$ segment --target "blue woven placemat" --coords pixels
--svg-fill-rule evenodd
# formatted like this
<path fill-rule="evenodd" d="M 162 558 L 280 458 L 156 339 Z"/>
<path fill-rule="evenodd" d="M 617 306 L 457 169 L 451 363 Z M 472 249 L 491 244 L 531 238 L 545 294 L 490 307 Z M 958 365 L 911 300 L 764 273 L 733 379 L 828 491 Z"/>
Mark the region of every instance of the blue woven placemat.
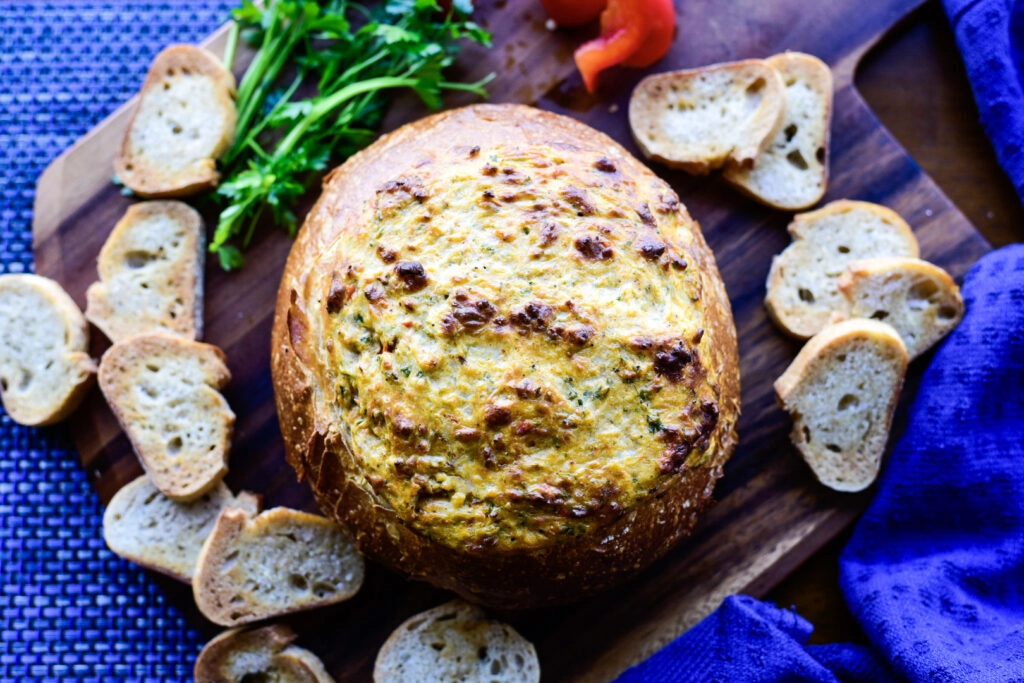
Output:
<path fill-rule="evenodd" d="M 193 662 L 202 644 L 198 635 L 145 573 L 108 552 L 101 537 L 102 508 L 61 428 L 38 430 L 15 425 L 0 408 L 0 615 L 0 681 L 189 680 Z M 51 160 L 136 92 L 152 57 L 169 42 L 197 42 L 227 19 L 230 2 L 65 2 L 0 2 L 0 274 L 33 271 L 31 224 L 36 179 Z"/>

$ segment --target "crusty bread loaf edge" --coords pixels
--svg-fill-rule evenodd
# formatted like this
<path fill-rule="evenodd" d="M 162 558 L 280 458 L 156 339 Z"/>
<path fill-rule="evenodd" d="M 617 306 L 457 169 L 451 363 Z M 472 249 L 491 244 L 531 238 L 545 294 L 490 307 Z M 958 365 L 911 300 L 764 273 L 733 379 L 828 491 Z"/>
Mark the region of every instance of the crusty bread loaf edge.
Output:
<path fill-rule="evenodd" d="M 487 615 L 485 611 L 475 605 L 458 600 L 453 600 L 414 615 L 408 618 L 395 628 L 379 650 L 374 662 L 373 679 L 374 683 L 382 683 L 393 682 L 394 678 L 384 678 L 383 671 L 387 659 L 401 656 L 396 651 L 411 625 L 419 621 L 425 621 L 436 620 L 436 615 L 452 610 L 464 612 L 474 620 L 487 620 Z M 523 642 L 527 647 L 539 675 L 540 667 L 535 646 L 510 625 L 502 624 Z"/>
<path fill-rule="evenodd" d="M 130 224 L 155 214 L 167 214 L 186 224 L 198 234 L 196 271 L 184 274 L 192 281 L 186 287 L 192 291 L 194 304 L 191 313 L 191 320 L 185 323 L 194 331 L 190 334 L 185 330 L 173 332 L 187 339 L 198 340 L 203 337 L 204 317 L 205 228 L 199 213 L 189 205 L 176 200 L 153 200 L 132 204 L 114 227 L 110 235 L 104 244 L 97 259 L 97 270 L 113 246 L 113 239 Z M 117 333 L 111 319 L 116 317 L 104 300 L 118 295 L 108 290 L 110 284 L 103 279 L 100 272 L 100 279 L 89 286 L 86 292 L 87 307 L 85 317 L 113 342 L 128 338 Z M 152 330 L 156 332 L 172 333 L 171 330 Z"/>
<path fill-rule="evenodd" d="M 886 412 L 886 422 L 890 427 L 900 396 L 909 360 L 905 347 L 899 334 L 887 323 L 869 319 L 857 318 L 828 325 L 807 342 L 784 372 L 773 384 L 779 402 L 787 412 L 791 412 L 788 399 L 820 354 L 832 345 L 848 338 L 859 337 L 872 338 L 898 351 L 902 367 L 900 380 L 888 404 Z M 817 477 L 817 471 L 812 463 L 813 455 L 806 451 L 804 437 L 801 430 L 801 422 L 794 418 L 790 439 Z M 828 487 L 841 492 L 859 492 L 869 487 L 877 476 L 877 468 L 875 474 L 869 481 L 847 485 L 821 482 Z"/>
<path fill-rule="evenodd" d="M 230 380 L 230 371 L 227 366 L 227 357 L 219 347 L 209 344 L 162 333 L 153 333 L 143 335 L 135 335 L 113 345 L 105 352 L 100 362 L 99 385 L 109 407 L 131 443 L 133 450 L 145 469 L 145 462 L 140 453 L 140 446 L 133 438 L 131 430 L 126 427 L 127 419 L 114 400 L 106 393 L 104 375 L 104 361 L 113 351 L 136 340 L 150 339 L 168 341 L 195 349 L 200 353 L 210 353 L 220 362 L 215 365 L 216 374 L 213 383 L 208 386 L 219 392 Z M 202 485 L 191 489 L 186 493 L 182 494 L 161 489 L 162 493 L 173 500 L 180 502 L 189 502 L 198 498 L 212 490 L 228 472 L 227 455 L 230 449 L 235 417 L 229 406 L 230 418 L 226 438 L 224 463 L 218 475 L 211 478 Z"/>
<path fill-rule="evenodd" d="M 630 122 L 630 130 L 634 141 L 645 157 L 670 167 L 680 169 L 695 175 L 706 175 L 723 166 L 733 165 L 748 166 L 754 163 L 757 156 L 766 149 L 783 125 L 784 117 L 785 87 L 780 75 L 766 60 L 748 59 L 739 61 L 714 64 L 697 68 L 649 75 L 636 85 L 630 99 L 628 115 Z M 757 129 L 750 134 L 753 140 L 749 145 L 731 150 L 719 164 L 706 159 L 688 161 L 669 158 L 655 152 L 638 134 L 633 120 L 639 115 L 636 93 L 654 82 L 695 75 L 712 68 L 721 69 L 744 69 L 756 64 L 764 69 L 767 93 L 766 98 L 781 102 L 776 116 L 759 122 Z"/>
<path fill-rule="evenodd" d="M 775 68 L 781 59 L 794 59 L 808 62 L 824 69 L 819 72 L 827 82 L 826 89 L 829 93 L 825 119 L 825 138 L 824 143 L 825 157 L 823 163 L 823 180 L 820 192 L 807 202 L 796 204 L 783 204 L 772 201 L 758 194 L 735 177 L 730 168 L 726 168 L 722 177 L 743 194 L 771 208 L 786 211 L 802 211 L 814 206 L 823 198 L 826 192 L 830 174 L 831 144 L 831 131 L 833 108 L 834 82 L 831 70 L 827 64 L 814 55 L 798 52 L 787 51 L 770 57 L 764 61 Z M 785 113 L 776 134 L 768 138 L 767 147 L 778 134 L 787 119 Z M 756 158 L 753 165 L 757 164 Z"/>
<path fill-rule="evenodd" d="M 129 135 L 141 107 L 141 102 L 149 90 L 157 87 L 161 82 L 163 70 L 169 66 L 193 68 L 213 78 L 226 98 L 227 109 L 237 115 L 235 104 L 236 86 L 234 75 L 224 67 L 218 57 L 204 48 L 188 44 L 166 46 L 155 58 L 140 89 L 138 99 L 135 103 L 135 109 L 127 126 L 125 136 L 114 158 L 114 170 L 121 182 L 138 196 L 147 199 L 165 199 L 187 197 L 216 187 L 221 179 L 214 163 L 208 172 L 189 183 L 170 189 L 147 189 L 133 180 L 133 172 L 127 169 L 130 164 Z M 229 147 L 233 139 L 233 134 L 227 143 Z M 231 129 L 236 125 L 232 122 Z"/>
<path fill-rule="evenodd" d="M 736 338 L 731 316 L 707 316 L 707 321 L 722 342 L 713 361 L 720 370 L 720 417 L 712 439 L 722 445 L 713 459 L 683 486 L 669 486 L 661 497 L 648 496 L 630 513 L 588 536 L 571 538 L 540 553 L 511 552 L 497 553 L 452 549 L 416 533 L 391 510 L 344 474 L 346 468 L 354 468 L 354 458 L 340 433 L 317 421 L 316 401 L 306 365 L 292 342 L 292 334 L 301 336 L 309 315 L 300 302 L 308 267 L 356 214 L 364 201 L 381 183 L 391 180 L 398 159 L 404 166 L 431 159 L 442 139 L 448 149 L 471 148 L 486 134 L 489 144 L 540 141 L 599 150 L 640 177 L 663 183 L 612 139 L 572 119 L 520 105 L 477 105 L 434 115 L 392 132 L 330 173 L 324 183 L 333 193 L 322 195 L 310 213 L 290 253 L 279 290 L 272 335 L 272 368 L 278 412 L 288 459 L 300 474 L 305 472 L 323 512 L 349 528 L 365 555 L 460 594 L 471 601 L 515 608 L 569 602 L 619 583 L 659 557 L 694 528 L 698 512 L 709 504 L 712 485 L 735 446 L 740 394 Z M 705 295 L 717 298 L 724 311 L 731 310 L 710 251 L 697 229 L 693 251 L 702 274 Z M 598 551 L 597 546 L 608 535 L 623 539 L 620 545 Z M 573 576 L 573 586 L 556 578 L 560 573 Z"/>
<path fill-rule="evenodd" d="M 795 242 L 804 238 L 804 226 L 810 224 L 824 216 L 859 209 L 867 210 L 881 215 L 888 222 L 894 225 L 904 236 L 912 247 L 914 257 L 919 257 L 919 244 L 913 231 L 905 220 L 895 211 L 882 205 L 859 200 L 840 199 L 831 202 L 813 211 L 795 214 L 787 229 L 792 241 L 786 248 L 787 249 Z M 788 321 L 776 307 L 772 292 L 781 287 L 783 276 L 781 271 L 785 250 L 772 258 L 766 285 L 764 304 L 769 317 L 778 329 L 794 339 L 807 340 L 814 336 L 815 332 L 804 329 L 799 329 Z"/>
<path fill-rule="evenodd" d="M 77 409 L 94 384 L 98 370 L 97 362 L 88 355 L 89 335 L 88 323 L 84 315 L 72 298 L 58 283 L 47 277 L 29 273 L 23 274 L 4 274 L 4 278 L 23 281 L 42 292 L 51 302 L 64 322 L 70 338 L 68 346 L 82 350 L 69 352 L 71 360 L 85 376 L 84 380 L 70 388 L 64 399 L 49 412 L 39 415 L 31 415 L 17 401 L 12 405 L 9 397 L 0 391 L 4 408 L 11 420 L 21 425 L 36 427 L 48 426 L 61 422 Z"/>

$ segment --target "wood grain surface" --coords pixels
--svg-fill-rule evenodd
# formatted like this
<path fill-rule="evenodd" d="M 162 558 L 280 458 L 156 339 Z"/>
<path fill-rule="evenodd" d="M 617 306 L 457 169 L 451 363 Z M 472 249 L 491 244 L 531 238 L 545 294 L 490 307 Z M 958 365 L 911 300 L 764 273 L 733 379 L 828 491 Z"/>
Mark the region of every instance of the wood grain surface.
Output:
<path fill-rule="evenodd" d="M 939 0 L 931 0 L 892 30 L 862 60 L 856 74 L 856 86 L 877 117 L 981 233 L 995 247 L 1024 240 L 1024 207 L 1005 171 L 999 166 L 993 147 L 981 125 L 971 87 L 944 8 Z M 845 532 L 832 540 L 772 589 L 764 598 L 781 606 L 792 607 L 814 625 L 811 643 L 868 642 L 844 600 L 839 584 L 839 556 L 850 534 Z"/>
<path fill-rule="evenodd" d="M 778 333 L 767 321 L 761 301 L 771 256 L 786 246 L 789 214 L 766 209 L 734 192 L 716 177 L 696 178 L 655 166 L 701 223 L 716 256 L 733 303 L 739 337 L 744 390 L 741 443 L 716 490 L 717 502 L 690 538 L 633 581 L 605 595 L 569 607 L 506 615 L 539 649 L 545 680 L 607 680 L 660 647 L 712 610 L 726 594 L 741 591 L 760 596 L 841 530 L 863 509 L 869 495 L 837 494 L 817 484 L 788 441 L 789 419 L 776 406 L 771 384 L 794 356 L 799 345 Z M 989 245 L 877 121 L 853 86 L 854 69 L 866 50 L 923 0 L 834 1 L 794 0 L 740 0 L 728 3 L 682 3 L 679 34 L 670 54 L 652 70 L 690 67 L 795 49 L 816 54 L 834 67 L 836 88 L 829 199 L 846 197 L 881 202 L 900 212 L 915 229 L 923 255 L 959 277 Z M 268 505 L 312 506 L 310 495 L 284 462 L 269 373 L 269 333 L 275 291 L 290 241 L 281 233 L 268 230 L 257 239 L 242 273 L 225 275 L 212 264 L 207 272 L 206 340 L 224 348 L 234 378 L 225 394 L 239 416 L 227 483 L 262 492 Z M 570 58 L 573 47 L 593 30 L 548 31 L 539 5 L 531 0 L 498 0 L 478 7 L 478 20 L 496 34 L 493 50 L 469 49 L 460 61 L 464 78 L 474 78 L 495 71 L 491 100 L 525 102 L 580 118 L 634 149 L 625 115 L 629 92 L 644 73 L 622 70 L 607 75 L 597 96 L 585 95 Z M 82 306 L 86 287 L 95 279 L 95 257 L 109 231 L 129 203 L 109 182 L 112 157 L 127 122 L 126 112 L 118 112 L 56 161 L 39 180 L 34 228 L 37 272 L 58 279 Z M 306 645 L 321 655 L 339 680 L 368 680 L 377 649 L 392 629 L 409 615 L 446 599 L 445 594 L 371 566 L 363 592 L 347 604 L 291 620 Z M 84 465 L 104 501 L 142 470 L 97 391 L 72 420 L 71 430 Z M 424 113 L 410 98 L 395 103 L 386 125 L 393 127 Z M 172 598 L 193 616 L 188 590 L 165 582 Z M 93 354 L 100 354 L 107 344 L 94 329 Z"/>

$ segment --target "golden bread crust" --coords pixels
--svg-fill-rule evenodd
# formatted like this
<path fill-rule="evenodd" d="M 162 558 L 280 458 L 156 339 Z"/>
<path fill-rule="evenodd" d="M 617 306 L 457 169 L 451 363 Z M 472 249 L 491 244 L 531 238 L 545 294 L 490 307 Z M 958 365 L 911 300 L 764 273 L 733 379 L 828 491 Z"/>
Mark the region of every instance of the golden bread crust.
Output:
<path fill-rule="evenodd" d="M 301 477 L 308 477 L 323 511 L 349 527 L 366 555 L 478 601 L 515 608 L 569 601 L 614 584 L 649 564 L 691 530 L 735 444 L 739 401 L 738 357 L 729 302 L 709 248 L 674 192 L 610 138 L 568 118 L 517 105 L 479 105 L 435 115 L 391 133 L 331 173 L 292 250 L 279 291 L 272 340 L 272 372 L 287 456 Z"/>
<path fill-rule="evenodd" d="M 229 149 L 234 140 L 237 118 L 235 78 L 211 52 L 193 45 L 171 45 L 160 52 L 154 59 L 140 90 L 139 100 L 114 162 L 114 170 L 124 185 L 143 198 L 174 198 L 190 196 L 216 187 L 221 179 L 215 161 Z"/>

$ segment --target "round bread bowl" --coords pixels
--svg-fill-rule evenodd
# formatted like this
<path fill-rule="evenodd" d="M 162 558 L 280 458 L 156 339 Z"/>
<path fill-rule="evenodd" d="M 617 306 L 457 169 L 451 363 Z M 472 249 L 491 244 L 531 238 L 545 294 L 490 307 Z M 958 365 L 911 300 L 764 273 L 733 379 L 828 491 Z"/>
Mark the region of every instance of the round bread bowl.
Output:
<path fill-rule="evenodd" d="M 736 335 L 727 296 L 709 248 L 672 189 L 610 138 L 569 118 L 519 105 L 478 105 L 433 115 L 388 134 L 329 174 L 290 254 L 280 286 L 272 336 L 272 369 L 276 400 L 289 463 L 310 483 L 323 511 L 350 529 L 364 554 L 403 573 L 455 591 L 469 600 L 498 607 L 525 608 L 574 601 L 623 581 L 653 562 L 693 529 L 735 444 L 740 393 Z"/>

